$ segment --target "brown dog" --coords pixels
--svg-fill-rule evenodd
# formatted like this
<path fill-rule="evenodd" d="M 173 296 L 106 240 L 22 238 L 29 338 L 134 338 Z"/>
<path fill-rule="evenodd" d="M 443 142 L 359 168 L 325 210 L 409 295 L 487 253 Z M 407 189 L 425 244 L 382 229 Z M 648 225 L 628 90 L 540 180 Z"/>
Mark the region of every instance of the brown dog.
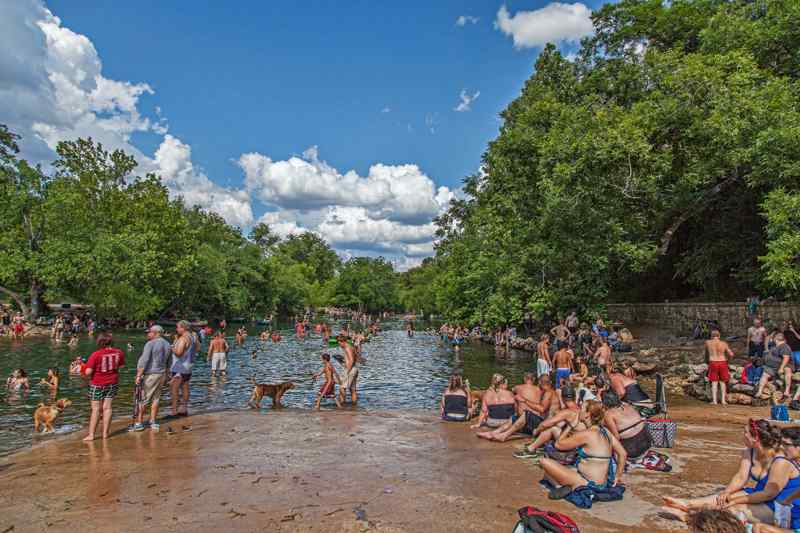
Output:
<path fill-rule="evenodd" d="M 249 401 L 248 405 L 253 408 L 258 409 L 264 396 L 268 396 L 272 398 L 272 404 L 273 408 L 278 408 L 282 407 L 281 403 L 281 399 L 284 394 L 295 386 L 293 382 L 285 382 L 277 384 L 257 384 L 253 378 L 252 380 L 254 387 L 253 392 Z"/>
<path fill-rule="evenodd" d="M 35 411 L 33 416 L 34 420 L 34 431 L 38 433 L 41 424 L 43 427 L 43 432 L 54 431 L 53 424 L 56 419 L 61 412 L 72 403 L 69 399 L 59 399 L 54 405 L 47 405 L 40 403 Z"/>

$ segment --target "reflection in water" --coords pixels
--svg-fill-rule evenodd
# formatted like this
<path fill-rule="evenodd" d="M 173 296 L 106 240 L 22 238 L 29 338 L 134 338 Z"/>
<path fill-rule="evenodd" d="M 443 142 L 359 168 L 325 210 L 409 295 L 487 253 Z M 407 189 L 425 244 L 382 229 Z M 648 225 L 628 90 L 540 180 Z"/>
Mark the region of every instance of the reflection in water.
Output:
<path fill-rule="evenodd" d="M 364 355 L 368 362 L 360 368 L 358 410 L 435 409 L 448 378 L 453 371 L 460 371 L 476 387 L 486 387 L 493 372 L 503 372 L 514 382 L 520 382 L 523 373 L 532 367 L 530 354 L 495 352 L 494 347 L 469 342 L 457 352 L 442 345 L 437 337 L 419 332 L 409 339 L 400 321 L 383 325 L 388 329 L 364 346 Z M 320 369 L 323 348 L 321 337 L 314 333 L 302 340 L 295 338 L 292 330 L 282 329 L 283 340 L 278 343 L 260 341 L 254 327 L 244 346 L 233 348 L 229 356 L 227 377 L 211 378 L 209 364 L 205 358 L 206 344 L 196 361 L 191 384 L 190 410 L 244 409 L 252 391 L 252 379 L 263 384 L 293 380 L 297 386 L 284 396 L 283 402 L 287 407 L 311 409 L 321 382 L 312 383 L 310 375 Z M 90 409 L 84 378 L 68 375 L 69 364 L 77 353 L 86 359 L 93 350 L 93 342 L 84 336 L 75 350 L 49 339 L 29 338 L 23 343 L 0 339 L 0 379 L 4 380 L 14 368 L 25 368 L 33 385 L 29 393 L 0 392 L 0 454 L 49 437 L 32 437 L 32 413 L 39 402 L 50 403 L 50 390 L 37 385 L 47 374 L 47 367 L 58 366 L 62 377 L 57 398 L 70 398 L 74 403 L 60 415 L 56 423 L 57 431 L 86 426 Z M 144 334 L 136 332 L 117 332 L 114 345 L 126 349 L 128 342 L 134 345 L 134 352 L 125 352 L 126 366 L 121 370 L 120 391 L 114 402 L 115 417 L 124 418 L 132 414 L 133 379 L 137 359 L 146 340 Z M 170 393 L 165 391 L 161 401 L 161 415 L 169 412 Z M 261 406 L 268 410 L 271 401 L 267 400 Z M 323 408 L 335 406 L 330 400 Z"/>

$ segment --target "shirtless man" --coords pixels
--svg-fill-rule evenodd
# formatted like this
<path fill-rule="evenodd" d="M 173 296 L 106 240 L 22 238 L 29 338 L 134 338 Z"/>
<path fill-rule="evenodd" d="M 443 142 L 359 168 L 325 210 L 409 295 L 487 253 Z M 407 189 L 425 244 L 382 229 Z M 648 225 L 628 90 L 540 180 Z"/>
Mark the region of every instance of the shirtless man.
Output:
<path fill-rule="evenodd" d="M 564 408 L 560 409 L 557 413 L 541 422 L 533 431 L 534 441 L 525 447 L 520 451 L 514 453 L 514 456 L 520 458 L 529 458 L 539 455 L 538 450 L 548 442 L 557 440 L 560 435 L 563 428 L 568 424 L 579 431 L 587 428 L 580 420 L 581 407 L 576 403 L 576 391 L 571 386 L 567 386 L 561 392 L 564 403 Z M 545 383 L 541 381 L 542 387 L 546 392 Z"/>
<path fill-rule="evenodd" d="M 548 414 L 555 394 L 548 375 L 544 375 L 539 379 L 540 386 L 536 385 L 532 374 L 526 373 L 524 379 L 524 383 L 513 388 L 517 405 L 517 414 L 508 422 L 491 432 L 477 433 L 478 437 L 496 441 L 504 442 L 521 434 L 533 435 L 534 430 Z"/>
<path fill-rule="evenodd" d="M 346 392 L 349 388 L 352 403 L 357 405 L 357 393 L 356 386 L 358 375 L 358 371 L 355 350 L 348 344 L 346 335 L 340 334 L 337 338 L 338 346 L 343 350 L 345 361 L 344 370 L 340 376 L 339 403 L 344 403 Z"/>
<path fill-rule="evenodd" d="M 211 362 L 211 377 L 216 377 L 216 371 L 219 370 L 222 377 L 226 375 L 227 361 L 227 355 L 229 351 L 229 346 L 224 337 L 222 331 L 218 331 L 210 343 L 207 354 L 207 360 Z"/>
<path fill-rule="evenodd" d="M 573 360 L 574 356 L 571 350 L 570 350 L 564 345 L 554 354 L 554 365 L 556 369 L 555 376 L 555 388 L 558 390 L 561 386 L 561 381 L 565 379 L 569 381 L 571 373 L 574 369 Z"/>
<path fill-rule="evenodd" d="M 570 332 L 566 325 L 563 319 L 559 324 L 551 329 L 550 332 L 555 338 L 555 345 L 557 349 L 561 349 L 568 346 L 568 340 Z"/>
<path fill-rule="evenodd" d="M 747 345 L 748 355 L 751 359 L 755 357 L 759 357 L 763 355 L 765 344 L 765 340 L 768 333 L 766 329 L 759 318 L 753 319 L 753 326 L 749 327 L 747 331 Z"/>
<path fill-rule="evenodd" d="M 712 404 L 717 405 L 717 389 L 719 388 L 721 392 L 721 401 L 722 405 L 727 405 L 726 396 L 726 392 L 727 384 L 730 379 L 730 374 L 728 364 L 728 359 L 734 355 L 727 342 L 720 340 L 720 330 L 714 329 L 711 332 L 711 338 L 705 342 L 705 349 L 709 357 L 708 378 L 711 383 L 712 397 Z"/>
<path fill-rule="evenodd" d="M 599 337 L 599 345 L 595 353 L 595 357 L 596 365 L 604 372 L 610 372 L 613 360 L 612 351 L 608 343 L 608 337 Z"/>
<path fill-rule="evenodd" d="M 540 341 L 537 345 L 537 377 L 541 377 L 550 374 L 552 367 L 552 362 L 549 351 L 550 343 L 550 338 L 548 334 L 543 334 L 540 339 Z"/>
<path fill-rule="evenodd" d="M 324 367 L 318 372 L 312 376 L 314 381 L 324 374 L 325 380 L 318 394 L 315 404 L 315 409 L 320 410 L 322 398 L 335 396 L 336 401 L 337 407 L 342 407 L 341 402 L 339 397 L 335 395 L 335 382 L 338 381 L 338 376 L 333 366 L 330 361 L 330 355 L 327 353 L 322 353 L 321 358 Z"/>

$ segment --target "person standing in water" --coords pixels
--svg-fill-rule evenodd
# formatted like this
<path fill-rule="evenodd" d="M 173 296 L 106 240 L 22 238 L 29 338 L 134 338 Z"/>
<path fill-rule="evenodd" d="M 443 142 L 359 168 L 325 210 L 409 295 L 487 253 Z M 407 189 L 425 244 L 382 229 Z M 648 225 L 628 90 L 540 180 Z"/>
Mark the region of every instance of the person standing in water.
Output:
<path fill-rule="evenodd" d="M 192 375 L 193 361 L 197 348 L 197 341 L 191 330 L 190 324 L 185 320 L 181 320 L 176 327 L 178 337 L 172 345 L 172 352 L 173 356 L 171 368 L 171 380 L 172 412 L 173 416 L 188 416 L 188 408 L 190 392 L 190 382 Z M 183 409 L 180 409 L 181 397 L 182 396 Z"/>
<path fill-rule="evenodd" d="M 224 337 L 222 331 L 218 331 L 210 343 L 207 355 L 208 361 L 211 361 L 211 377 L 215 377 L 217 369 L 223 377 L 226 375 L 227 361 L 227 355 L 229 351 L 229 346 Z"/>
<path fill-rule="evenodd" d="M 352 346 L 348 345 L 348 338 L 341 334 L 337 338 L 337 342 L 344 353 L 345 365 L 344 370 L 340 378 L 339 403 L 343 403 L 345 399 L 348 388 L 351 396 L 351 401 L 354 405 L 357 404 L 357 391 L 356 386 L 359 372 L 357 366 L 356 354 Z"/>

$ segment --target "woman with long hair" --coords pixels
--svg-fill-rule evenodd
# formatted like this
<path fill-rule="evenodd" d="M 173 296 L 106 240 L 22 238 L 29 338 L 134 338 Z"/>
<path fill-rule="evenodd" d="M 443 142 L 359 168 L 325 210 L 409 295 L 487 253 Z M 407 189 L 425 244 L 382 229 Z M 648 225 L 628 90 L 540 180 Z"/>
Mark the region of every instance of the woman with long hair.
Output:
<path fill-rule="evenodd" d="M 465 385 L 460 374 L 452 374 L 449 379 L 448 385 L 442 396 L 441 403 L 441 415 L 443 420 L 450 421 L 464 421 L 469 418 L 470 408 L 470 392 L 468 386 Z"/>
<path fill-rule="evenodd" d="M 606 488 L 620 483 L 627 458 L 627 452 L 614 435 L 601 425 L 606 412 L 600 401 L 588 400 L 584 403 L 581 413 L 581 418 L 587 429 L 576 431 L 572 425 L 567 424 L 554 444 L 559 451 L 576 450 L 578 458 L 575 469 L 563 465 L 553 459 L 544 458 L 539 461 L 546 478 L 557 487 L 550 494 L 551 499 L 563 498 L 576 488 L 584 486 Z"/>

